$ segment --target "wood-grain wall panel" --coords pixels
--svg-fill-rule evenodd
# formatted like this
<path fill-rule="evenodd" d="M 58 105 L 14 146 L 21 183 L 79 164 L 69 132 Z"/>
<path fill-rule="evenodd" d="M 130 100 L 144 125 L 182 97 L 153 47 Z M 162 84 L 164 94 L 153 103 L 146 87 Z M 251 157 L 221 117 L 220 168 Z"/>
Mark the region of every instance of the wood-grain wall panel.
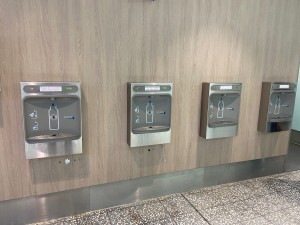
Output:
<path fill-rule="evenodd" d="M 300 55 L 300 2 L 296 0 L 255 0 L 251 1 L 245 0 L 155 0 L 95 0 L 87 1 L 73 0 L 19 0 L 9 1 L 1 0 L 0 5 L 0 78 L 2 91 L 0 101 L 0 177 L 2 181 L 0 187 L 0 200 L 53 192 L 86 186 L 194 168 L 282 155 L 287 153 L 289 132 L 262 134 L 257 131 L 261 86 L 262 81 L 296 81 Z M 19 85 L 19 81 L 69 81 L 80 81 L 82 86 L 83 136 L 83 154 L 69 157 L 73 162 L 68 165 L 63 164 L 66 157 L 59 157 L 29 161 L 25 159 Z M 174 82 L 172 113 L 172 144 L 129 149 L 126 138 L 127 126 L 127 82 Z M 242 82 L 241 110 L 238 136 L 214 140 L 205 140 L 199 137 L 202 83 L 211 81 L 220 82 Z"/>
<path fill-rule="evenodd" d="M 6 2 L 0 1 L 0 26 L 1 32 L 0 41 L 1 57 L 0 55 L 1 62 L 0 67 L 1 75 L 0 111 L 1 109 L 0 128 L 0 175 L 1 179 L 0 190 L 0 199 L 4 200 L 22 197 L 24 191 L 22 190 L 28 188 L 29 195 L 35 194 L 34 193 L 29 182 L 24 181 L 24 177 L 26 169 L 26 161 L 24 157 L 24 153 L 20 140 L 23 136 L 22 128 L 22 122 L 20 114 L 21 111 L 19 89 L 19 81 L 22 75 L 23 71 L 24 46 L 19 42 L 20 38 L 19 33 L 25 29 L 21 26 L 17 26 L 23 8 L 19 2 Z"/>

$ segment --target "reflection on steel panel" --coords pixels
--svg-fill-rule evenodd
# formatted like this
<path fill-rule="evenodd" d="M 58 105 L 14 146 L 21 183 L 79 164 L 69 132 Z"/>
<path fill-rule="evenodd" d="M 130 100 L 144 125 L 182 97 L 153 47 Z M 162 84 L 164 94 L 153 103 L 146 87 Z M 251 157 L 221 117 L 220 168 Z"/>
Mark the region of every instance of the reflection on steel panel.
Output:
<path fill-rule="evenodd" d="M 210 139 L 228 137 L 237 135 L 239 118 L 240 104 L 241 89 L 242 85 L 241 83 L 203 83 L 202 92 L 201 122 L 200 127 L 200 136 L 206 139 Z"/>
<path fill-rule="evenodd" d="M 128 83 L 128 143 L 130 147 L 134 147 L 170 143 L 171 139 L 171 110 L 172 94 L 173 84 L 169 83 Z"/>
<path fill-rule="evenodd" d="M 261 97 L 259 118 L 258 123 L 258 130 L 262 132 L 267 133 L 283 131 L 289 130 L 291 129 L 294 107 L 295 103 L 296 91 L 296 85 L 292 83 L 267 82 L 266 82 L 263 82 L 262 87 Z"/>
<path fill-rule="evenodd" d="M 48 157 L 82 153 L 81 126 L 81 101 L 80 84 L 75 82 L 52 83 L 46 82 L 20 82 L 21 90 L 24 122 L 25 142 L 26 159 L 43 158 Z"/>

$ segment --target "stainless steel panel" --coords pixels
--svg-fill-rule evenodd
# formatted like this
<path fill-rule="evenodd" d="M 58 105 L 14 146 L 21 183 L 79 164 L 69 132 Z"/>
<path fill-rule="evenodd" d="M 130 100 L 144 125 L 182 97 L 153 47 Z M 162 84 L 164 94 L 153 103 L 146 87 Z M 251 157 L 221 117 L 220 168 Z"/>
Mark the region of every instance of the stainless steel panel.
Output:
<path fill-rule="evenodd" d="M 131 133 L 130 137 L 131 135 L 130 147 L 148 146 L 153 145 L 166 144 L 171 142 L 171 129 L 168 131 L 160 132 L 156 133 L 152 133 L 136 134 Z"/>
<path fill-rule="evenodd" d="M 128 143 L 130 147 L 134 147 L 154 145 L 170 143 L 171 141 L 171 108 L 173 83 L 128 83 Z M 151 109 L 147 108 L 151 107 Z"/>
<path fill-rule="evenodd" d="M 282 82 L 263 82 L 262 87 L 261 96 L 259 117 L 258 124 L 258 130 L 265 133 L 277 132 L 282 131 L 286 131 L 291 129 L 294 108 L 296 92 L 296 85 L 292 83 Z"/>
<path fill-rule="evenodd" d="M 32 197 L 0 202 L 0 217 L 1 219 L 0 224 L 15 225 L 21 225 L 38 222 L 47 221 L 56 218 L 63 217 L 85 212 L 90 210 L 89 193 L 89 188 L 84 188 L 70 191 L 60 192 L 52 194 L 41 196 Z"/>
<path fill-rule="evenodd" d="M 284 171 L 285 161 L 285 156 L 276 157 L 257 160 L 228 164 L 172 173 L 164 174 L 100 185 L 79 189 L 40 196 L 33 197 L 0 202 L 0 212 L 1 224 L 17 225 L 38 222 L 71 215 L 88 211 L 111 207 L 115 206 L 170 194 L 183 192 L 219 184 L 279 173 Z"/>
<path fill-rule="evenodd" d="M 188 191 L 214 185 L 226 183 L 279 173 L 284 171 L 285 160 L 285 156 L 284 156 L 262 159 L 230 164 L 226 164 L 222 165 L 177 172 L 147 177 L 125 181 L 91 187 L 90 191 L 91 197 L 91 210 L 116 206 L 117 205 L 129 203 L 171 194 Z"/>
<path fill-rule="evenodd" d="M 80 136 L 80 138 L 76 140 L 66 141 L 60 141 L 44 143 L 28 144 L 30 143 L 25 142 L 25 147 L 26 159 L 32 159 L 49 157 L 67 155 L 77 154 L 81 154 L 82 152 L 82 139 Z"/>
<path fill-rule="evenodd" d="M 297 145 L 300 145 L 300 132 L 296 130 L 291 130 L 290 138 L 290 142 Z"/>
<path fill-rule="evenodd" d="M 221 138 L 227 137 L 236 136 L 238 131 L 239 112 L 240 104 L 240 100 L 242 85 L 241 83 L 203 83 L 202 92 L 201 117 L 200 132 L 200 136 L 206 139 Z"/>
<path fill-rule="evenodd" d="M 238 126 L 236 123 L 236 125 L 221 127 L 212 128 L 208 127 L 206 129 L 205 135 L 205 139 L 222 138 L 236 136 L 238 131 Z"/>
<path fill-rule="evenodd" d="M 300 170 L 300 145 L 291 143 L 290 144 L 288 153 L 286 157 L 286 171 Z M 299 138 L 298 140 L 300 140 Z"/>
<path fill-rule="evenodd" d="M 147 177 L 125 181 L 109 184 L 98 186 L 91 187 L 90 191 L 91 197 L 91 210 L 95 210 L 101 208 L 111 207 L 116 205 L 129 203 L 143 200 L 156 197 L 190 190 L 198 188 L 203 186 L 204 169 L 202 168 L 196 170 L 184 171 L 173 173 Z"/>
<path fill-rule="evenodd" d="M 21 82 L 20 84 L 23 108 L 25 140 L 25 148 L 26 158 L 29 159 L 41 158 L 82 153 L 82 138 L 81 99 L 80 83 L 74 82 Z M 37 104 L 36 107 L 41 109 L 44 113 L 44 106 L 46 103 L 51 105 L 49 101 L 53 101 L 52 107 L 56 101 L 59 104 L 65 108 L 61 107 L 62 112 L 67 113 L 67 108 L 69 108 L 73 116 L 72 117 L 62 114 L 64 119 L 59 119 L 59 116 L 55 117 L 53 113 L 53 120 L 50 121 L 50 110 L 38 117 L 37 114 L 38 109 L 30 108 L 32 104 Z M 28 125 L 27 113 L 32 117 L 37 125 L 36 136 L 32 136 L 35 134 L 31 130 L 26 128 Z M 48 124 L 50 129 L 39 129 L 38 125 L 43 125 L 44 128 Z M 30 115 L 25 109 L 25 105 L 30 109 L 34 109 Z M 47 98 L 51 100 L 43 101 Z M 58 123 L 54 123 L 56 119 Z"/>

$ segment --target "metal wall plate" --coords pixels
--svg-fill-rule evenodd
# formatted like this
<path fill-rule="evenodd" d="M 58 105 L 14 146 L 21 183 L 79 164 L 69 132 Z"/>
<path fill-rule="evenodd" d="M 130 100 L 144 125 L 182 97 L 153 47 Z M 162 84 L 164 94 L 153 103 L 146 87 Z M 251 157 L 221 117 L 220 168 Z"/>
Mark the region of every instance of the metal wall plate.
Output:
<path fill-rule="evenodd" d="M 25 148 L 26 158 L 30 159 L 67 155 L 82 153 L 82 136 L 81 101 L 81 96 L 80 83 L 76 82 L 20 82 L 21 91 L 25 140 Z"/>
<path fill-rule="evenodd" d="M 292 83 L 284 82 L 263 82 L 262 86 L 260 106 L 259 116 L 258 123 L 258 130 L 265 133 L 284 131 L 290 130 L 292 125 L 292 121 L 295 102 L 296 92 L 296 84 Z"/>
<path fill-rule="evenodd" d="M 130 147 L 135 147 L 171 143 L 171 117 L 172 99 L 173 83 L 128 83 L 128 143 Z"/>
<path fill-rule="evenodd" d="M 202 90 L 201 117 L 200 132 L 200 136 L 206 139 L 222 138 L 227 137 L 236 136 L 238 131 L 239 112 L 240 104 L 240 99 L 242 87 L 242 83 L 203 83 Z"/>

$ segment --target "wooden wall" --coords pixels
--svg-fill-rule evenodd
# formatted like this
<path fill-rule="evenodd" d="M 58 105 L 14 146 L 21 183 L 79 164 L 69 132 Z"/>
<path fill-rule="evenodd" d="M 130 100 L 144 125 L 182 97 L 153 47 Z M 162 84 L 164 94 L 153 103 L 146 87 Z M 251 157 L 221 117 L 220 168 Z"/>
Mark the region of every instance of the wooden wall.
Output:
<path fill-rule="evenodd" d="M 2 91 L 0 97 L 0 200 L 4 200 L 53 192 L 110 182 L 175 171 L 287 154 L 289 132 L 267 134 L 257 133 L 257 124 L 262 81 L 296 81 L 300 55 L 300 0 L 158 0 L 154 1 L 150 0 L 0 0 L 0 82 Z M 29 161 L 25 159 L 19 81 L 80 81 L 82 85 L 83 99 L 83 154 L 70 157 L 77 161 L 65 166 L 62 162 L 66 157 L 59 157 Z M 127 125 L 126 120 L 126 82 L 174 82 L 174 90 L 172 124 L 172 144 L 147 148 L 130 149 L 126 142 Z M 214 140 L 205 140 L 199 137 L 201 83 L 210 81 L 221 82 L 243 82 L 239 133 L 237 137 Z"/>

